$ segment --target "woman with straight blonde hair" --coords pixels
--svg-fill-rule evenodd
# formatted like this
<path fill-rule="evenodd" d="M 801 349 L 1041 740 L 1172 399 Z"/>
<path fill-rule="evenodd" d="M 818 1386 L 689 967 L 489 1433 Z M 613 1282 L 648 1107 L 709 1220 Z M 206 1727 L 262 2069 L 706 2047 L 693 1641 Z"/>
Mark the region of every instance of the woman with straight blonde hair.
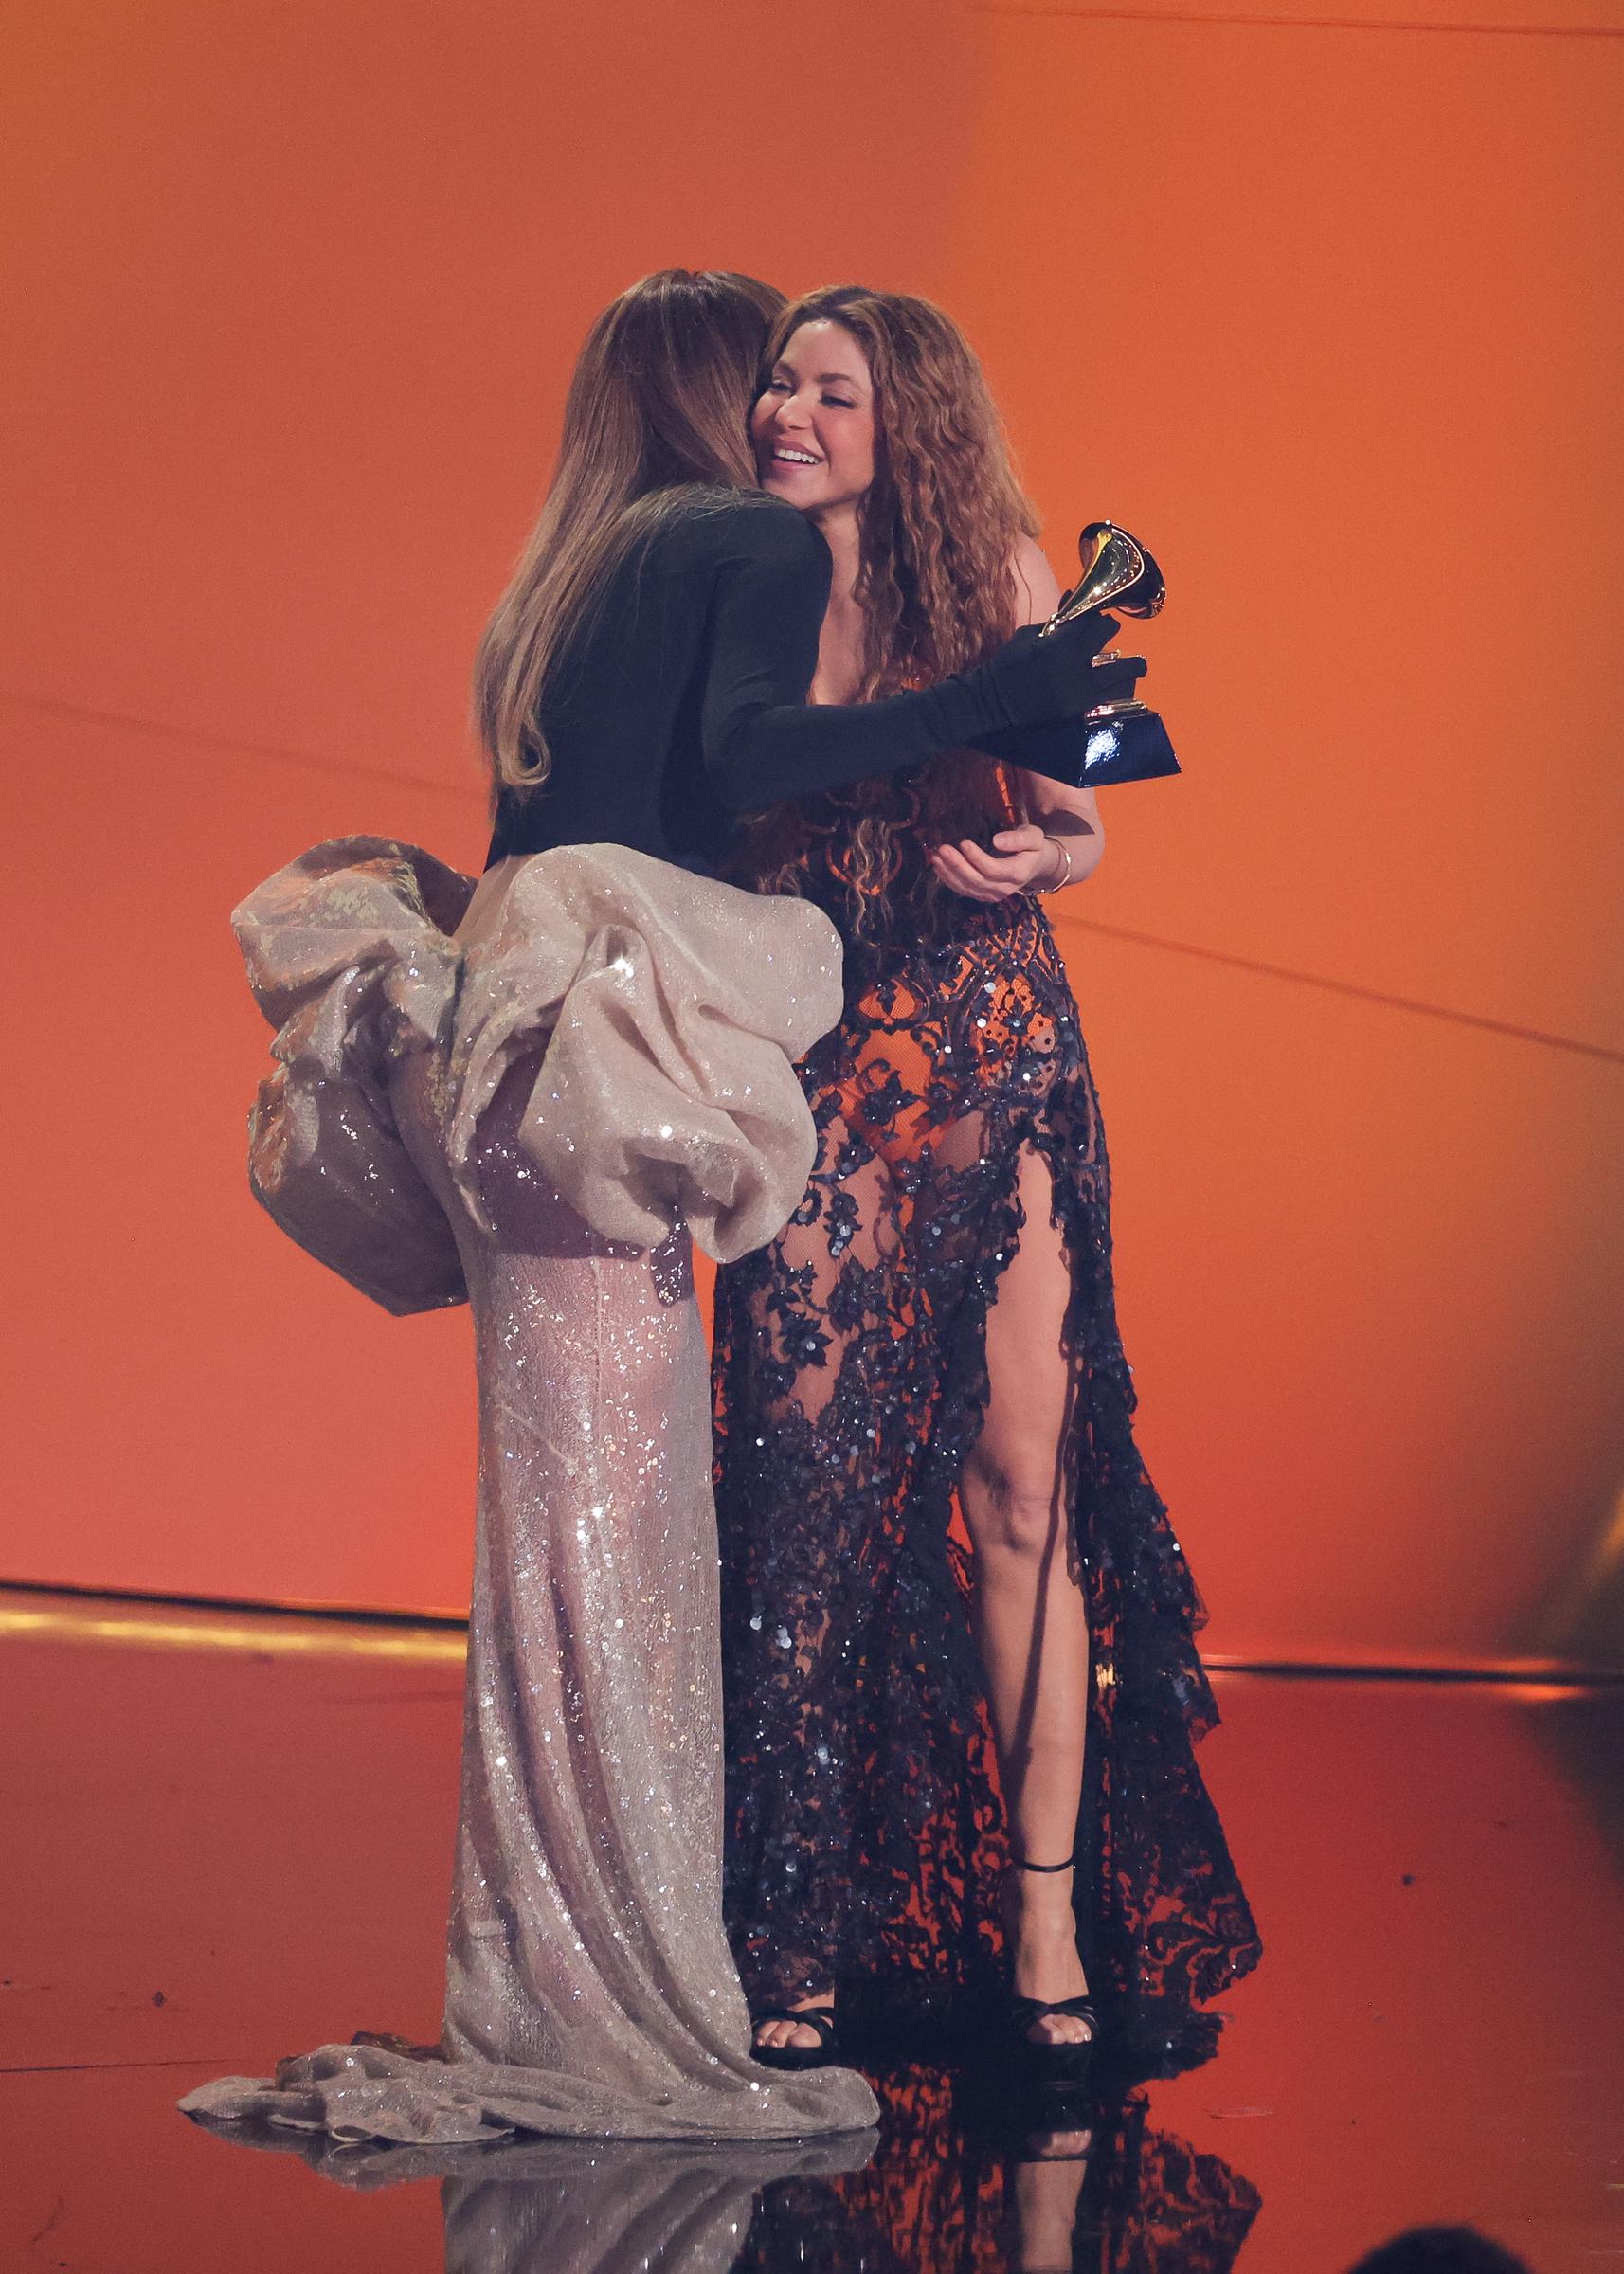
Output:
<path fill-rule="evenodd" d="M 801 1197 L 816 1141 L 791 1061 L 839 1016 L 839 938 L 815 908 L 761 901 L 714 878 L 747 808 L 874 772 L 890 747 L 923 758 L 979 729 L 1077 715 L 1099 698 L 1095 634 L 1013 647 L 952 684 L 853 712 L 805 708 L 831 569 L 824 541 L 789 505 L 752 490 L 745 421 L 776 295 L 742 276 L 671 270 L 633 285 L 593 325 L 568 395 L 558 471 L 539 524 L 480 648 L 476 697 L 496 788 L 490 862 L 478 887 L 417 848 L 371 838 L 318 845 L 251 893 L 235 917 L 253 986 L 279 1037 L 252 1130 L 251 1168 L 260 1198 L 296 1239 L 395 1311 L 470 1302 L 480 1387 L 480 1474 L 460 1811 L 442 2044 L 424 2049 L 371 2036 L 284 2062 L 273 2080 L 226 2079 L 189 2097 L 189 2111 L 386 2139 L 483 2140 L 508 2133 L 768 2139 L 867 2126 L 876 2107 L 858 2077 L 777 2081 L 751 2062 L 749 2019 L 721 1926 L 717 1586 L 705 1354 L 690 1272 L 690 1236 L 725 1261 L 772 1236 Z"/>

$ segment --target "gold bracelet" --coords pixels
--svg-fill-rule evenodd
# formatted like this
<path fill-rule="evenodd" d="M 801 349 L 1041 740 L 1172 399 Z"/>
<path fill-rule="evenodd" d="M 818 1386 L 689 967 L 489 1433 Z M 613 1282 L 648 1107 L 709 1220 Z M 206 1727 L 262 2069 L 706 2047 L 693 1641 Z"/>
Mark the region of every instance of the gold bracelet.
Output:
<path fill-rule="evenodd" d="M 1053 882 L 1037 886 L 1035 890 L 1043 894 L 1056 893 L 1069 885 L 1073 876 L 1073 862 L 1069 847 L 1061 837 L 1046 831 L 1044 837 L 1060 851 L 1064 864 L 1063 873 Z"/>

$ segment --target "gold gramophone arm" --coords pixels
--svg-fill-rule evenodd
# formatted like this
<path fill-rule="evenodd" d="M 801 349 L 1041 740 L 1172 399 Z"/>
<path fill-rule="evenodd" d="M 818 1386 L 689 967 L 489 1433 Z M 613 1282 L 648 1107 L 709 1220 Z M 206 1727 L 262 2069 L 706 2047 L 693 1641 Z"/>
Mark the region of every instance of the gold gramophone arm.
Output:
<path fill-rule="evenodd" d="M 1046 636 L 1080 616 L 1115 605 L 1133 615 L 1154 615 L 1164 604 L 1165 587 L 1159 569 L 1135 538 L 1113 523 L 1102 521 L 1088 525 L 1079 535 L 1078 548 L 1082 572 L 1077 585 L 1063 596 L 1039 636 Z"/>

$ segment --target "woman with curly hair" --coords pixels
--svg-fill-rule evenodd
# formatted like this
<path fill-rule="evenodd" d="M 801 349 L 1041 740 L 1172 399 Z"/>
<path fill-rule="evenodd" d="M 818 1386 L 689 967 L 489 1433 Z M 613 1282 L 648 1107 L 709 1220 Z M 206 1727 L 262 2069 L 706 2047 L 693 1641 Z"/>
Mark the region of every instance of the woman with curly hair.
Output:
<path fill-rule="evenodd" d="M 1193 2010 L 1254 1963 L 1260 1946 L 1191 1747 L 1217 1716 L 1194 1645 L 1199 1598 L 1131 1436 L 1133 1395 L 1113 1313 L 1106 1146 L 1073 996 L 1038 893 L 1082 880 L 1103 849 L 1094 801 L 966 748 L 918 768 L 772 808 L 749 835 L 749 881 L 821 904 L 845 942 L 846 1014 L 801 1064 L 820 1145 L 806 1198 L 779 1238 L 719 1274 L 714 1363 L 729 1784 L 728 1916 L 764 2059 L 787 2067 L 829 2058 L 836 1999 L 964 2014 L 1009 1970 L 1009 2039 L 1038 2082 L 1074 2083 L 1107 2011 L 1122 2045 L 1187 2041 Z M 761 481 L 820 528 L 836 562 L 813 697 L 829 703 L 881 702 L 965 669 L 1057 601 L 976 358 L 952 322 L 924 300 L 842 286 L 800 299 L 776 321 L 752 429 Z"/>

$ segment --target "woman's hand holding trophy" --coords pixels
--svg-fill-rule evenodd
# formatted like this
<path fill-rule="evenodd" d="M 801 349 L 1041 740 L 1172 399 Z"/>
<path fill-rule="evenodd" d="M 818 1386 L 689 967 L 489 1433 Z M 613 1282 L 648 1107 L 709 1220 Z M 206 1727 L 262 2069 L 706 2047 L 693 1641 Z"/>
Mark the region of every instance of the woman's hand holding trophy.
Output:
<path fill-rule="evenodd" d="M 1038 634 L 1040 639 L 1090 614 L 1098 615 L 1102 644 L 1092 664 L 1101 675 L 1101 701 L 1081 719 L 1004 730 L 978 738 L 976 748 L 1030 770 L 1078 788 L 1167 776 L 1181 770 L 1161 715 L 1139 701 L 1132 690 L 1146 667 L 1143 659 L 1119 657 L 1109 643 L 1118 627 L 1112 614 L 1146 618 L 1158 613 L 1165 602 L 1165 583 L 1154 560 L 1129 533 L 1106 520 L 1087 525 L 1078 540 L 1082 575 Z"/>

